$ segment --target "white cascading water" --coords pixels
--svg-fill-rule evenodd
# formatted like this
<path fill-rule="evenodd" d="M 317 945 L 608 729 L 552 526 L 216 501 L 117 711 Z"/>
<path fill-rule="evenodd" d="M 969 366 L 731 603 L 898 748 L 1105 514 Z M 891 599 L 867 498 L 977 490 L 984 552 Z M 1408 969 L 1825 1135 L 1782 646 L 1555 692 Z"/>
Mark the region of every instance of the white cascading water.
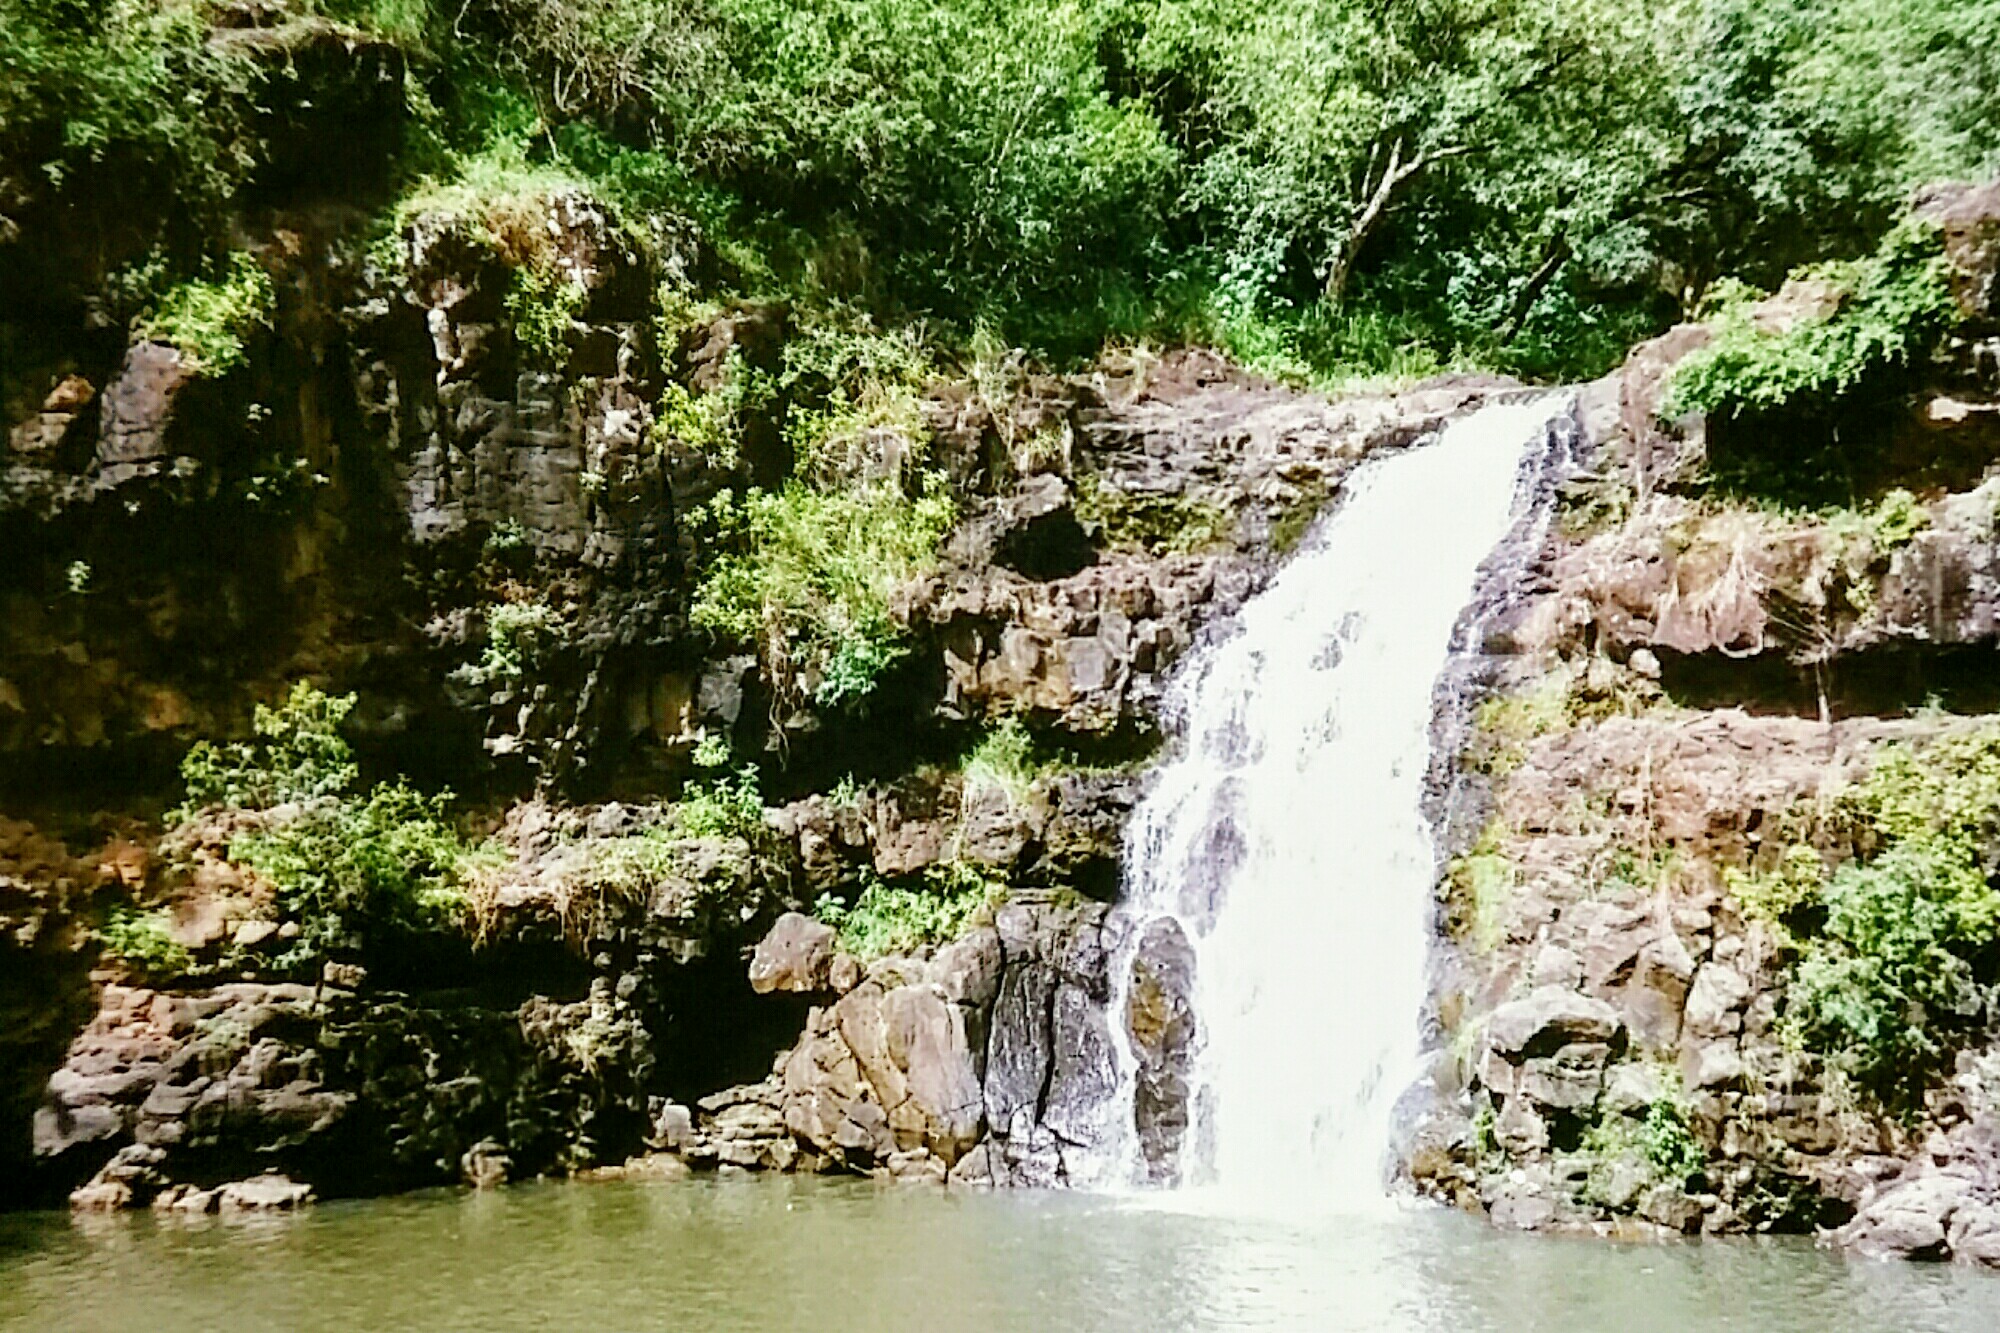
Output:
<path fill-rule="evenodd" d="M 1480 566 L 1512 526 L 1522 461 L 1560 407 L 1548 400 L 1488 407 L 1448 425 L 1431 443 L 1366 463 L 1346 481 L 1341 506 L 1242 613 L 1233 633 L 1193 653 L 1170 685 L 1166 713 L 1181 742 L 1130 825 L 1124 912 L 1133 937 L 1161 916 L 1175 919 L 1193 948 L 1197 1046 L 1191 1063 L 1190 1125 L 1173 1179 L 1239 1194 L 1346 1207 L 1383 1197 L 1396 1100 L 1418 1077 L 1435 863 L 1431 831 L 1420 808 L 1430 752 L 1434 692 Z"/>

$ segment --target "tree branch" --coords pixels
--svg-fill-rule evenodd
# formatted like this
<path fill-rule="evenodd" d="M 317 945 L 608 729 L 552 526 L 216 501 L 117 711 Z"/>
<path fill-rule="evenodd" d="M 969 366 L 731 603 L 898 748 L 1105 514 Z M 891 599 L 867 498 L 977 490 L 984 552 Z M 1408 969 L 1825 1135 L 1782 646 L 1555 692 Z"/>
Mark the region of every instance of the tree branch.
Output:
<path fill-rule="evenodd" d="M 1470 145 L 1453 145 L 1418 154 L 1405 163 L 1402 158 L 1404 140 L 1400 133 L 1391 143 L 1388 160 L 1362 209 L 1356 216 L 1329 269 L 1324 288 L 1324 299 L 1329 306 L 1337 307 L 1341 303 L 1354 260 L 1385 212 L 1395 191 L 1406 182 L 1440 161 L 1470 154 L 1476 150 Z"/>
<path fill-rule="evenodd" d="M 1542 262 L 1517 292 L 1504 318 L 1495 328 L 1496 337 L 1503 344 L 1511 342 L 1518 334 L 1539 297 L 1574 252 L 1564 233 L 1559 232 L 1552 239 Z"/>

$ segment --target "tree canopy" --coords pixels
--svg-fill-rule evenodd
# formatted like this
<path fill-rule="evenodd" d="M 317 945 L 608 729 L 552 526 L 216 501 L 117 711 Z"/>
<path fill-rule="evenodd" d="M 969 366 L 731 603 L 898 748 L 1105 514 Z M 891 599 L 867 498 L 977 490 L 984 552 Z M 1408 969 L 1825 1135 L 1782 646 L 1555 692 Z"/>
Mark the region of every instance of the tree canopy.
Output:
<path fill-rule="evenodd" d="M 1797 263 L 1863 254 L 1917 184 L 2000 169 L 2000 0 L 1159 0 L 295 0 L 293 5 L 392 39 L 407 51 L 414 126 L 405 174 L 444 179 L 495 159 L 589 176 L 640 222 L 652 211 L 689 221 L 728 263 L 727 284 L 779 290 L 1062 351 L 1148 330 L 1216 337 L 1272 359 L 1310 366 L 1413 346 L 1553 375 L 1586 369 L 1700 300 L 1724 276 L 1767 285 Z M 0 235 L 12 198 L 139 162 L 171 186 L 192 229 L 257 175 L 256 80 L 203 40 L 210 0 L 0 0 Z"/>

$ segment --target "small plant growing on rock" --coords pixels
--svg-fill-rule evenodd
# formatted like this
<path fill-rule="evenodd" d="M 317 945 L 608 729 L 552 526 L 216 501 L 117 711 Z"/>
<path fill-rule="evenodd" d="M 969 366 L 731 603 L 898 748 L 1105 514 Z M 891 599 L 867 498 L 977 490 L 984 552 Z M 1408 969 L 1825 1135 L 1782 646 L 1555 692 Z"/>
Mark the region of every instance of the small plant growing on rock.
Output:
<path fill-rule="evenodd" d="M 1895 488 L 1884 494 L 1869 516 L 1876 548 L 1879 553 L 1891 552 L 1907 545 L 1930 524 L 1930 514 L 1907 489 Z"/>
<path fill-rule="evenodd" d="M 1526 762 L 1528 747 L 1538 738 L 1565 729 L 1570 723 L 1567 706 L 1569 683 L 1566 671 L 1519 693 L 1496 695 L 1481 701 L 1474 713 L 1474 730 L 1468 756 L 1473 766 L 1492 777 L 1505 778 Z"/>
<path fill-rule="evenodd" d="M 667 383 L 655 404 L 652 429 L 654 442 L 671 441 L 697 451 L 719 467 L 731 468 L 737 465 L 739 457 L 735 432 L 734 407 L 727 389 L 697 393 L 678 383 Z"/>
<path fill-rule="evenodd" d="M 690 752 L 691 762 L 699 769 L 714 771 L 728 767 L 732 754 L 730 744 L 725 736 L 704 730 Z"/>
<path fill-rule="evenodd" d="M 1825 867 L 1817 851 L 1810 844 L 1796 843 L 1786 846 L 1774 867 L 1765 871 L 1747 871 L 1732 867 L 1724 870 L 1725 887 L 1746 919 L 1765 922 L 1780 931 L 1785 939 L 1791 938 L 1787 922 L 1801 909 L 1817 901 L 1825 875 Z"/>
<path fill-rule="evenodd" d="M 503 556 L 527 548 L 530 542 L 528 531 L 519 520 L 509 517 L 495 522 L 489 530 L 483 548 L 486 554 Z"/>
<path fill-rule="evenodd" d="M 839 948 L 865 962 L 893 954 L 904 954 L 956 939 L 989 913 L 1005 889 L 963 862 L 952 861 L 933 868 L 927 888 L 896 886 L 871 876 L 851 906 L 828 894 L 815 902 L 812 915 L 839 931 Z"/>
<path fill-rule="evenodd" d="M 722 638 L 757 646 L 767 672 L 783 694 L 800 698 L 810 681 L 813 701 L 823 707 L 849 706 L 866 696 L 906 651 L 904 630 L 890 610 L 894 593 L 930 568 L 938 544 L 953 520 L 954 508 L 941 479 L 930 479 L 914 499 L 893 484 L 877 483 L 830 495 L 794 482 L 779 493 L 753 492 L 740 503 L 720 497 L 712 509 L 725 551 L 713 561 L 690 610 L 693 624 Z"/>
<path fill-rule="evenodd" d="M 1154 496 L 1135 494 L 1106 484 L 1099 478 L 1088 475 L 1078 479 L 1074 506 L 1077 520 L 1111 549 L 1142 551 L 1155 556 L 1194 553 L 1228 545 L 1235 531 L 1235 517 L 1215 504 L 1185 496 Z"/>
<path fill-rule="evenodd" d="M 355 695 L 329 696 L 306 682 L 299 682 L 279 708 L 257 705 L 253 715 L 254 742 L 219 745 L 198 741 L 183 759 L 180 770 L 188 796 L 176 815 L 180 820 L 207 806 L 262 809 L 289 802 L 306 801 L 346 791 L 360 775 L 351 749 L 338 730 L 356 703 Z"/>
<path fill-rule="evenodd" d="M 140 337 L 173 345 L 192 369 L 218 377 L 241 365 L 246 355 L 245 340 L 255 328 L 268 325 L 275 305 L 275 289 L 270 278 L 251 256 L 239 252 L 231 258 L 219 279 L 188 281 L 168 290 L 139 323 Z"/>
<path fill-rule="evenodd" d="M 563 622 L 559 611 L 538 600 L 499 603 L 487 614 L 487 640 L 480 661 L 463 674 L 474 684 L 481 685 L 519 680 L 539 655 L 559 635 Z"/>
<path fill-rule="evenodd" d="M 1693 1131 L 1677 1074 L 1663 1070 L 1663 1093 L 1645 1106 L 1642 1114 L 1605 1113 L 1599 1116 L 1585 1132 L 1578 1148 L 1589 1164 L 1583 1194 L 1591 1202 L 1618 1212 L 1630 1207 L 1639 1193 L 1661 1186 L 1683 1191 L 1707 1166 L 1707 1153 Z"/>
<path fill-rule="evenodd" d="M 985 786 L 1002 790 L 1016 803 L 1025 798 L 1039 776 L 1041 767 L 1035 758 L 1033 737 L 1024 723 L 1017 717 L 1009 717 L 987 732 L 965 756 L 961 771 L 967 786 Z"/>
<path fill-rule="evenodd" d="M 745 765 L 732 776 L 721 776 L 688 785 L 676 807 L 678 825 L 683 835 L 694 838 L 740 837 L 753 842 L 760 840 L 765 831 L 764 813 L 756 768 Z"/>
<path fill-rule="evenodd" d="M 514 270 L 506 298 L 506 307 L 517 343 L 546 364 L 561 366 L 568 357 L 568 334 L 588 300 L 588 291 L 580 282 L 555 269 L 528 264 Z"/>
<path fill-rule="evenodd" d="M 1479 838 L 1467 852 L 1451 861 L 1445 876 L 1447 930 L 1479 953 L 1491 952 L 1505 939 L 1505 912 L 1515 890 L 1516 870 L 1504 844 L 1506 829 L 1497 818 L 1483 829 Z"/>
<path fill-rule="evenodd" d="M 171 980 L 186 973 L 193 965 L 192 954 L 172 935 L 169 916 L 164 909 L 143 911 L 128 904 L 120 904 L 113 908 L 97 934 L 105 950 L 139 976 L 153 982 Z"/>

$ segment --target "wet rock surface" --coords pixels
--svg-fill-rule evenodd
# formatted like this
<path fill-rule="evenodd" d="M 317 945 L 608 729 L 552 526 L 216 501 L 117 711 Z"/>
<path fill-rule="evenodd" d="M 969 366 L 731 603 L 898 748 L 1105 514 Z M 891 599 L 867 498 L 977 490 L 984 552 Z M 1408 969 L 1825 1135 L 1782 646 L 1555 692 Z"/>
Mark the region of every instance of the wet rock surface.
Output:
<path fill-rule="evenodd" d="M 1813 883 L 1872 850 L 1822 817 L 1887 755 L 1981 733 L 2000 704 L 1988 686 L 1996 640 L 1992 476 L 2000 452 L 1971 411 L 1936 419 L 1935 402 L 1990 403 L 2000 383 L 1949 348 L 1855 449 L 1868 463 L 1856 514 L 1777 512 L 1716 485 L 1711 468 L 1757 440 L 1717 437 L 1714 422 L 1659 420 L 1671 368 L 1710 336 L 1692 324 L 1636 349 L 1620 373 L 1582 391 L 1577 411 L 1587 444 L 1514 604 L 1487 621 L 1450 675 L 1488 700 L 1443 740 L 1448 770 L 1437 782 L 1441 953 L 1431 1018 L 1437 1049 L 1435 1100 L 1413 1132 L 1407 1167 L 1418 1188 L 1523 1229 L 1808 1232 L 1868 1253 L 1986 1262 L 1991 1111 L 1971 1093 L 1938 1086 L 1900 1113 L 1859 1091 L 1793 1028 L 1798 937 L 1821 927 L 1809 912 L 1773 920 L 1754 895 L 1805 842 Z M 1952 193 L 1955 289 L 1976 332 L 1989 208 L 1974 191 Z M 1810 319 L 1825 294 L 1794 287 L 1757 309 L 1757 320 Z M 1917 511 L 1906 531 L 1877 519 L 1906 501 Z M 1965 1061 L 1985 1049 L 1975 1024 Z"/>

